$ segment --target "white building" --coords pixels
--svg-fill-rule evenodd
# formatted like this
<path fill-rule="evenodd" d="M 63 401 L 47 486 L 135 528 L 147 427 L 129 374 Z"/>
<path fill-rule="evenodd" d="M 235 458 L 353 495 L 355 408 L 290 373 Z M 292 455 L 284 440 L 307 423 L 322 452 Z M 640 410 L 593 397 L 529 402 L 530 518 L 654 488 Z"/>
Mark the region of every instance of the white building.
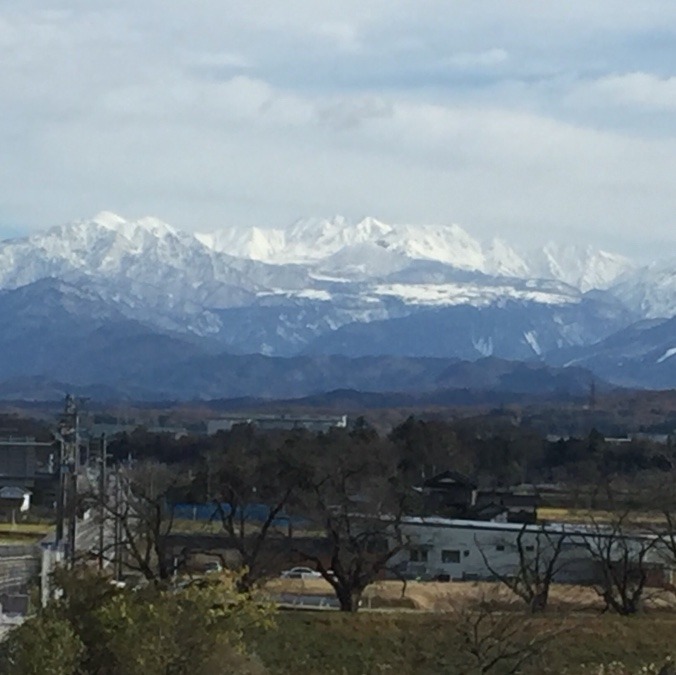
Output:
<path fill-rule="evenodd" d="M 316 432 L 327 432 L 332 428 L 347 428 L 348 420 L 346 415 L 335 416 L 329 415 L 255 414 L 242 414 L 225 415 L 217 419 L 207 420 L 207 435 L 214 435 L 220 431 L 230 431 L 233 426 L 241 424 L 250 424 L 261 430 L 282 430 L 305 429 Z"/>
<path fill-rule="evenodd" d="M 557 547 L 561 547 L 556 564 L 555 581 L 571 583 L 591 583 L 598 577 L 603 547 L 609 547 L 609 556 L 617 560 L 624 552 L 647 568 L 658 568 L 669 575 L 674 566 L 673 561 L 655 535 L 644 533 L 621 534 L 609 527 L 554 523 L 542 525 L 451 519 L 436 517 L 406 517 L 401 524 L 401 531 L 407 547 L 392 559 L 390 566 L 404 577 L 426 579 L 445 578 L 465 580 L 488 579 L 498 576 L 518 573 L 522 560 L 539 558 L 543 563 L 550 559 Z"/>

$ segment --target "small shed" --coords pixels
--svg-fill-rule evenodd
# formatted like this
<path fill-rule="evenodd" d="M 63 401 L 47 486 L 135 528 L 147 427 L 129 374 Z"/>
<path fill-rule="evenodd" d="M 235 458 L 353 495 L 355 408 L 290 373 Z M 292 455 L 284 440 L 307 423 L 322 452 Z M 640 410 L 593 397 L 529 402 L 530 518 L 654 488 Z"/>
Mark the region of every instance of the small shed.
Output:
<path fill-rule="evenodd" d="M 16 486 L 8 486 L 0 488 L 0 511 L 7 512 L 13 511 L 26 512 L 30 509 L 31 491 L 25 488 Z"/>

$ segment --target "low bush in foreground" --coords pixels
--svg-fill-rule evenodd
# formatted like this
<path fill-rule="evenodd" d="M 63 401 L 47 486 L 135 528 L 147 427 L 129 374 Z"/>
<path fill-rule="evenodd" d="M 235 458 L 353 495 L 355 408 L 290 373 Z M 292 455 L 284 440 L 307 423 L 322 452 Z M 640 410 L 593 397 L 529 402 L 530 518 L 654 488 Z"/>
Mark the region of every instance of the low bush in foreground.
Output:
<path fill-rule="evenodd" d="M 0 650 L 0 672 L 10 675 L 147 675 L 220 674 L 257 675 L 266 672 L 258 660 L 247 652 L 243 637 L 255 627 L 262 629 L 268 622 L 268 612 L 263 606 L 236 592 L 236 579 L 224 576 L 176 590 L 151 585 L 137 590 L 117 588 L 101 577 L 90 572 L 60 574 L 56 580 L 62 594 L 45 608 L 10 634 Z"/>

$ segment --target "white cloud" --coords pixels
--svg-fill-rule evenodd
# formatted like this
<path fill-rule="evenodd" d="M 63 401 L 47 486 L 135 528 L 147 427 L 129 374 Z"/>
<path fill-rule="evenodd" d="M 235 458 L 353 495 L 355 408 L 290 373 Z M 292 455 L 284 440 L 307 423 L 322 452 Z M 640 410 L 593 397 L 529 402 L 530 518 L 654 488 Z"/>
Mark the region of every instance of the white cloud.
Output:
<path fill-rule="evenodd" d="M 676 21 L 676 3 L 670 1 L 546 3 L 462 0 L 383 1 L 253 0 L 239 4 L 208 0 L 197 5 L 133 0 L 5 0 L 0 11 L 0 143 L 7 161 L 0 162 L 0 220 L 30 228 L 78 217 L 106 208 L 132 215 L 155 214 L 181 226 L 197 229 L 241 222 L 275 226 L 308 214 L 373 215 L 391 220 L 457 222 L 485 236 L 553 238 L 581 237 L 629 247 L 651 237 L 676 241 L 672 223 L 676 200 L 669 179 L 676 168 L 676 121 L 663 114 L 658 130 L 647 112 L 672 111 L 676 105 L 675 79 L 663 72 L 665 27 Z M 625 126 L 618 109 L 632 118 Z"/>
<path fill-rule="evenodd" d="M 394 111 L 392 102 L 384 98 L 370 95 L 348 98 L 341 98 L 336 101 L 326 104 L 318 104 L 316 112 L 320 122 L 325 123 L 337 129 L 352 129 L 369 120 L 376 120 L 391 117 Z"/>
<path fill-rule="evenodd" d="M 240 69 L 247 69 L 252 67 L 251 62 L 242 54 L 230 52 L 216 51 L 214 52 L 199 52 L 192 54 L 188 52 L 186 59 L 190 65 L 200 68 L 227 69 L 231 68 Z"/>
<path fill-rule="evenodd" d="M 574 94 L 574 100 L 590 103 L 597 106 L 619 105 L 642 108 L 646 110 L 663 111 L 668 111 L 676 109 L 676 76 L 670 77 L 660 77 L 652 73 L 640 72 L 634 72 L 626 74 L 606 76 L 581 86 Z"/>
<path fill-rule="evenodd" d="M 327 38 L 329 42 L 329 46 L 334 46 L 346 52 L 354 52 L 359 51 L 361 46 L 357 30 L 354 25 L 346 22 L 327 22 L 318 24 L 314 29 L 315 34 L 323 38 Z"/>
<path fill-rule="evenodd" d="M 465 52 L 454 54 L 442 60 L 442 64 L 457 68 L 488 67 L 495 66 L 504 63 L 509 57 L 508 53 L 503 49 L 494 48 L 485 51 L 477 52 Z"/>

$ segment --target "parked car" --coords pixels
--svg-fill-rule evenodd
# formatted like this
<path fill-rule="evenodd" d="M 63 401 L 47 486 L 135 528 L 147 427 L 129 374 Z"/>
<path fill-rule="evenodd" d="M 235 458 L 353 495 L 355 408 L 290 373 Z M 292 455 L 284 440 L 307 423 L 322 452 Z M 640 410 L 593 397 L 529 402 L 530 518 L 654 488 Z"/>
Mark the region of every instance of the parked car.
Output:
<path fill-rule="evenodd" d="M 308 567 L 295 567 L 280 573 L 281 578 L 290 579 L 320 579 L 323 577 L 319 572 Z"/>

